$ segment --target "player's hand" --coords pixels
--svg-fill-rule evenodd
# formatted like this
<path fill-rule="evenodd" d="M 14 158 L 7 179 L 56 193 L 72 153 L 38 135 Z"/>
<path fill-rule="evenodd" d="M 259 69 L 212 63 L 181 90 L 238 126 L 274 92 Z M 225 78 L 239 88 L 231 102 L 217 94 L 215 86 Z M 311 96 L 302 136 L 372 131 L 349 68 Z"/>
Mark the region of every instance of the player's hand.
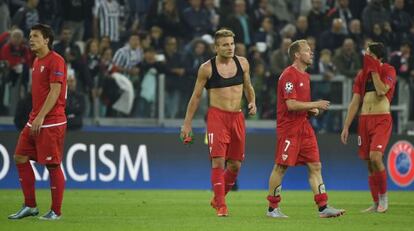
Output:
<path fill-rule="evenodd" d="M 32 121 L 31 134 L 36 136 L 40 134 L 41 126 L 42 126 L 44 121 L 44 117 L 40 117 L 38 116 Z"/>
<path fill-rule="evenodd" d="M 191 125 L 185 125 L 185 124 L 181 127 L 180 138 L 183 142 L 185 144 L 193 143 L 192 142 L 192 130 Z"/>
<path fill-rule="evenodd" d="M 315 102 L 315 107 L 318 109 L 327 110 L 330 104 L 330 101 L 324 100 L 319 100 Z"/>
<path fill-rule="evenodd" d="M 320 113 L 319 109 L 317 108 L 313 108 L 309 110 L 308 111 L 308 115 L 310 116 L 314 116 L 315 117 L 319 115 Z"/>
<path fill-rule="evenodd" d="M 248 106 L 249 111 L 249 115 L 255 115 L 257 111 L 257 109 L 256 104 L 252 102 L 253 103 L 249 103 Z"/>
<path fill-rule="evenodd" d="M 347 140 L 348 140 L 349 133 L 348 129 L 346 129 L 344 128 L 341 133 L 341 140 L 343 144 L 347 144 Z"/>

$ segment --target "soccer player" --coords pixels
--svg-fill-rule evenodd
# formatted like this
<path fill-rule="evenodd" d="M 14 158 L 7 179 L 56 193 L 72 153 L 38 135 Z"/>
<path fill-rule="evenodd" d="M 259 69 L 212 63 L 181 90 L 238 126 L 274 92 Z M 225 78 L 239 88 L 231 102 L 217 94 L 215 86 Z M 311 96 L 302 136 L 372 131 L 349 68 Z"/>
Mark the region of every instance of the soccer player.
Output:
<path fill-rule="evenodd" d="M 64 187 L 64 176 L 60 166 L 62 157 L 63 148 L 66 125 L 65 107 L 66 99 L 66 66 L 63 58 L 52 50 L 53 38 L 54 38 L 52 30 L 49 26 L 42 24 L 37 24 L 31 28 L 29 40 L 31 50 L 35 53 L 36 57 L 32 66 L 32 103 L 33 107 L 30 113 L 29 120 L 20 135 L 17 144 L 14 157 L 19 176 L 19 179 L 24 196 L 24 203 L 21 209 L 7 218 L 12 219 L 20 219 L 29 216 L 36 216 L 39 212 L 36 202 L 35 195 L 35 179 L 33 170 L 29 160 L 33 160 L 45 166 L 49 170 L 52 201 L 51 210 L 44 215 L 39 219 L 52 220 L 58 220 L 61 216 L 61 209 Z"/>
<path fill-rule="evenodd" d="M 275 164 L 269 179 L 269 191 L 267 199 L 269 203 L 267 216 L 275 218 L 287 218 L 287 216 L 281 212 L 279 205 L 281 198 L 282 180 L 288 167 L 305 164 L 308 168 L 309 175 L 308 177 L 311 188 L 314 194 L 314 200 L 318 206 L 319 214 L 320 218 L 336 217 L 341 215 L 346 211 L 328 206 L 328 198 L 323 181 L 321 173 L 321 166 L 318 147 L 316 137 L 313 129 L 309 121 L 309 115 L 317 116 L 320 112 L 319 109 L 324 110 L 328 109 L 330 102 L 325 100 L 311 101 L 310 90 L 310 76 L 305 72 L 306 68 L 312 64 L 313 54 L 306 40 L 297 40 L 290 45 L 288 52 L 293 64 L 285 69 L 279 78 L 277 90 L 277 141 L 275 159 Z"/>
<path fill-rule="evenodd" d="M 192 120 L 199 104 L 204 86 L 208 91 L 210 105 L 207 114 L 207 126 L 209 153 L 212 165 L 211 176 L 211 182 L 214 193 L 214 197 L 211 202 L 211 206 L 215 209 L 218 217 L 228 216 L 228 212 L 225 200 L 225 196 L 231 189 L 235 182 L 245 154 L 245 125 L 244 116 L 241 110 L 241 102 L 244 90 L 248 103 L 249 114 L 253 116 L 256 112 L 255 93 L 251 83 L 249 72 L 249 64 L 246 58 L 234 55 L 235 48 L 234 39 L 234 33 L 227 29 L 220 29 L 215 34 L 215 47 L 217 55 L 201 65 L 199 69 L 197 78 L 193 93 L 188 105 L 186 114 L 181 131 L 181 136 L 185 139 L 190 136 L 192 129 Z"/>
<path fill-rule="evenodd" d="M 392 118 L 390 112 L 390 105 L 393 95 L 396 82 L 396 72 L 393 66 L 386 63 L 381 63 L 385 55 L 385 49 L 383 43 L 373 43 L 369 44 L 364 57 L 364 66 L 362 71 L 360 71 L 356 77 L 353 88 L 353 96 L 348 108 L 348 112 L 346 117 L 341 135 L 341 141 L 346 145 L 349 134 L 349 126 L 360 108 L 360 114 L 358 124 L 358 135 L 359 157 L 367 162 L 368 170 L 368 180 L 369 186 L 374 204 L 362 212 L 385 212 L 388 208 L 387 185 L 387 179 L 385 167 L 383 163 L 383 155 L 391 134 L 392 128 Z"/>

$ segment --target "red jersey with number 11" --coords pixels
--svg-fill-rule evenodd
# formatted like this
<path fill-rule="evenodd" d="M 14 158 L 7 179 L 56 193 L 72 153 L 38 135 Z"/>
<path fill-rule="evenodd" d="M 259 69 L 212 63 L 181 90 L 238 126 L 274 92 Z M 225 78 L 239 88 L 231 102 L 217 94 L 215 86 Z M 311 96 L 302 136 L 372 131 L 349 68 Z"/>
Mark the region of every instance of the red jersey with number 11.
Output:
<path fill-rule="evenodd" d="M 64 59 L 60 55 L 53 51 L 50 51 L 44 58 L 36 58 L 33 63 L 32 70 L 32 109 L 28 123 L 29 127 L 33 121 L 41 110 L 50 91 L 50 83 L 61 83 L 61 91 L 56 103 L 46 116 L 43 123 L 42 127 L 48 127 L 61 125 L 66 123 L 66 118 L 65 111 L 67 88 L 66 84 L 67 76 L 67 71 Z"/>
<path fill-rule="evenodd" d="M 307 111 L 288 111 L 286 100 L 292 99 L 303 102 L 307 102 L 311 101 L 310 86 L 310 77 L 308 73 L 299 71 L 293 66 L 288 66 L 283 72 L 279 78 L 278 82 L 277 91 L 277 133 L 294 133 L 298 131 L 304 124 L 304 122 L 308 122 L 307 115 Z"/>

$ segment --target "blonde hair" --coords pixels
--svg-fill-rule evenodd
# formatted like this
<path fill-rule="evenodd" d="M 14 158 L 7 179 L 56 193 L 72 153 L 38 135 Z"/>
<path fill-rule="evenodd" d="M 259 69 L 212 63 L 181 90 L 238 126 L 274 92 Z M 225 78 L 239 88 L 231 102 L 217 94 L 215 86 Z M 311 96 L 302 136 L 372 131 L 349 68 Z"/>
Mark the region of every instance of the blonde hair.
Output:
<path fill-rule="evenodd" d="M 307 40 L 301 39 L 302 40 L 297 40 L 292 43 L 291 44 L 288 49 L 288 54 L 292 62 L 293 61 L 295 60 L 295 53 L 298 52 L 299 52 L 300 48 L 300 44 L 302 43 L 307 44 Z"/>
<path fill-rule="evenodd" d="M 214 41 L 216 45 L 218 40 L 218 39 L 226 37 L 233 37 L 234 39 L 235 35 L 231 30 L 230 30 L 226 28 L 223 28 L 219 30 L 215 33 L 214 37 Z"/>

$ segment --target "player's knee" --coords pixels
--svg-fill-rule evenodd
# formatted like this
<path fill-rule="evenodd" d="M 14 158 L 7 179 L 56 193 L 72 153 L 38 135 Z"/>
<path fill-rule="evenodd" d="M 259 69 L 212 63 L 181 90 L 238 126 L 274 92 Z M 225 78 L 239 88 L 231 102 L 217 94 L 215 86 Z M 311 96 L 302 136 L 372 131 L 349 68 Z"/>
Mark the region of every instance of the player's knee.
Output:
<path fill-rule="evenodd" d="M 220 168 L 224 169 L 225 165 L 225 161 L 224 158 L 219 157 L 217 158 L 212 158 L 212 167 L 215 168 Z"/>
<path fill-rule="evenodd" d="M 377 165 L 378 165 L 378 163 L 382 162 L 382 153 L 380 152 L 371 152 L 370 155 L 370 160 L 372 164 Z"/>
<path fill-rule="evenodd" d="M 26 156 L 18 155 L 14 155 L 14 160 L 16 164 L 23 164 L 27 162 L 28 162 L 29 158 Z"/>
<path fill-rule="evenodd" d="M 241 162 L 239 161 L 228 161 L 227 164 L 227 169 L 228 169 L 233 172 L 236 173 L 238 172 L 241 166 Z"/>
<path fill-rule="evenodd" d="M 274 172 L 275 172 L 280 175 L 284 175 L 288 167 L 289 166 L 279 165 L 275 165 L 274 170 L 273 168 Z"/>
<path fill-rule="evenodd" d="M 321 163 L 310 163 L 309 165 L 308 163 L 309 172 L 312 173 L 320 173 L 322 168 L 322 167 Z"/>

